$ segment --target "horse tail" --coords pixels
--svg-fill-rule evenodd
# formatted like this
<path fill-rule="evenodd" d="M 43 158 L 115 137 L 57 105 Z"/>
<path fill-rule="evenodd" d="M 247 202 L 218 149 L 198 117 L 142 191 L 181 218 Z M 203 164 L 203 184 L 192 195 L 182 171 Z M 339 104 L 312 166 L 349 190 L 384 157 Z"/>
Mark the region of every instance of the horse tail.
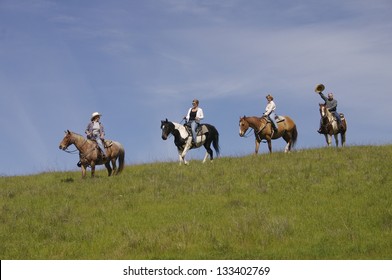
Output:
<path fill-rule="evenodd" d="M 292 131 L 292 147 L 294 147 L 296 143 L 298 135 L 298 133 L 297 128 L 295 123 Z"/>
<path fill-rule="evenodd" d="M 119 167 L 117 173 L 118 174 L 120 174 L 124 168 L 125 151 L 123 146 L 119 143 Z"/>

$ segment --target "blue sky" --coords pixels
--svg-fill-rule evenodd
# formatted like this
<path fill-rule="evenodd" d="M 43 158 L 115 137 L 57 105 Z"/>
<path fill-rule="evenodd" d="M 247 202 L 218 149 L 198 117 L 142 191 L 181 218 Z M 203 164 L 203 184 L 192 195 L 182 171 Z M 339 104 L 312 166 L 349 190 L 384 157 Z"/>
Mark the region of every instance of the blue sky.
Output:
<path fill-rule="evenodd" d="M 165 141 L 161 140 L 160 120 L 167 118 L 178 123 L 191 105 L 192 99 L 198 98 L 205 114 L 205 122 L 215 125 L 219 131 L 222 156 L 238 156 L 250 154 L 254 151 L 254 137 L 240 138 L 238 134 L 238 120 L 241 115 L 261 115 L 266 105 L 265 95 L 270 92 L 275 98 L 278 114 L 291 116 L 297 124 L 299 133 L 297 150 L 324 146 L 324 138 L 316 132 L 319 121 L 318 103 L 322 101 L 314 91 L 315 84 L 322 83 L 326 85 L 326 93 L 333 92 L 339 103 L 339 111 L 344 112 L 348 121 L 347 145 L 391 144 L 392 95 L 390 85 L 392 78 L 392 2 L 388 0 L 269 1 L 259 0 L 114 0 L 110 1 L 0 0 L 0 144 L 1 148 L 0 175 L 20 175 L 51 171 L 76 170 L 77 155 L 71 155 L 59 150 L 58 145 L 67 129 L 83 134 L 92 112 L 101 111 L 107 138 L 117 140 L 125 146 L 127 164 L 177 160 L 177 153 L 172 139 Z M 188 152 L 189 159 L 202 160 L 204 148 Z M 284 140 L 273 141 L 273 149 L 280 152 L 284 147 Z M 264 143 L 259 150 L 264 154 L 268 149 Z"/>

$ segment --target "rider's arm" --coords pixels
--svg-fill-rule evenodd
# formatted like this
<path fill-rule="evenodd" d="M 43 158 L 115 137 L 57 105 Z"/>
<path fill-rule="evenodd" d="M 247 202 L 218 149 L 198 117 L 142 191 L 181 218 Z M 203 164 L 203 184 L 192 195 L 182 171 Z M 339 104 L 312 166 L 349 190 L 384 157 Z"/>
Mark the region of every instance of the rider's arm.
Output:
<path fill-rule="evenodd" d="M 184 117 L 186 120 L 188 122 L 190 118 L 190 113 L 192 108 L 191 107 L 188 111 L 186 116 Z"/>
<path fill-rule="evenodd" d="M 198 108 L 197 115 L 197 117 L 199 121 L 203 119 L 204 117 L 203 110 L 200 108 Z"/>
<path fill-rule="evenodd" d="M 104 127 L 100 122 L 100 138 L 103 139 L 104 139 L 105 136 Z"/>
<path fill-rule="evenodd" d="M 327 101 L 327 97 L 321 92 L 319 92 L 320 97 L 325 101 Z"/>

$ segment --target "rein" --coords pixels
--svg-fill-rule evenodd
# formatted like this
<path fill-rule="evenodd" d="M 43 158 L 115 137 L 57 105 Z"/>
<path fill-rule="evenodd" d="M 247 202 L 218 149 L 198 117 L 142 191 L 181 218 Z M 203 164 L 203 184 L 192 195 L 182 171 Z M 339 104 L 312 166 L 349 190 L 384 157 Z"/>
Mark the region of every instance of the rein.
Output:
<path fill-rule="evenodd" d="M 63 151 L 70 154 L 74 154 L 78 153 L 78 149 L 77 149 L 70 151 L 67 150 L 68 148 L 65 150 Z"/>

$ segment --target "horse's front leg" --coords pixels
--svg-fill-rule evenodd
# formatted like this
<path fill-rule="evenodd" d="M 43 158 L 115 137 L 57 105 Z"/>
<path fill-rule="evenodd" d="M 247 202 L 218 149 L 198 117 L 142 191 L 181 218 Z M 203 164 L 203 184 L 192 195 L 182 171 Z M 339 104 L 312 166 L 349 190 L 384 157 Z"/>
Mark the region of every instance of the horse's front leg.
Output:
<path fill-rule="evenodd" d="M 185 165 L 188 165 L 188 163 L 185 159 L 185 157 L 187 153 L 190 149 L 192 144 L 191 145 L 192 141 L 192 137 L 188 137 L 188 139 L 184 148 L 181 154 L 182 159 Z"/>
<path fill-rule="evenodd" d="M 178 149 L 179 161 L 179 165 L 181 166 L 183 162 L 186 166 L 188 163 L 185 159 L 186 151 L 181 149 Z"/>
<path fill-rule="evenodd" d="M 88 168 L 84 165 L 81 165 L 82 177 L 84 180 L 86 177 L 86 168 Z"/>
<path fill-rule="evenodd" d="M 267 140 L 269 152 L 272 153 L 272 146 L 271 139 L 272 138 L 268 137 L 265 139 Z"/>
<path fill-rule="evenodd" d="M 331 141 L 332 137 L 328 134 L 325 134 L 325 139 L 328 147 L 332 146 L 331 145 Z"/>
<path fill-rule="evenodd" d="M 334 135 L 336 147 L 338 147 L 339 144 L 337 143 L 339 142 L 338 139 L 338 134 L 336 134 Z"/>
<path fill-rule="evenodd" d="M 91 177 L 95 177 L 95 164 L 93 161 L 91 164 Z"/>
<path fill-rule="evenodd" d="M 260 144 L 260 140 L 259 142 L 256 138 L 255 143 L 255 155 L 257 155 L 259 150 Z"/>

